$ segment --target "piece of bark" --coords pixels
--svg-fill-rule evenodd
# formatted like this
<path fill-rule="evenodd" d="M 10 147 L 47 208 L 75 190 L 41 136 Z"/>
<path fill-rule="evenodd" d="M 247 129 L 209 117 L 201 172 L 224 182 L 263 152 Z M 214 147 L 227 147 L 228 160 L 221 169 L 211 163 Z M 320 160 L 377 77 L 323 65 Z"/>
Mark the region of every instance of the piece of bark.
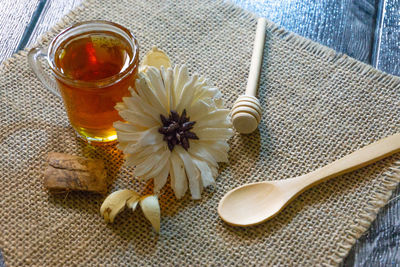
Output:
<path fill-rule="evenodd" d="M 50 190 L 61 191 L 68 191 L 75 190 L 88 191 L 102 193 L 106 193 L 107 189 L 106 176 L 106 172 L 103 161 L 98 159 L 88 159 L 86 158 L 62 153 L 50 152 L 47 158 L 49 164 L 44 173 L 44 187 Z"/>

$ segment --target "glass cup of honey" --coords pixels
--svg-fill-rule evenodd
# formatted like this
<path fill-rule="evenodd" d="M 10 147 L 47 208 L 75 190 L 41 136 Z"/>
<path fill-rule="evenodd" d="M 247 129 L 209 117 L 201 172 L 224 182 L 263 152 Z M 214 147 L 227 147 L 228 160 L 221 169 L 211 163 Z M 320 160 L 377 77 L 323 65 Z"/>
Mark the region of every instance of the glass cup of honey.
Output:
<path fill-rule="evenodd" d="M 80 137 L 91 144 L 102 144 L 112 142 L 117 139 L 116 131 L 113 127 L 113 122 L 122 120 L 114 108 L 117 102 L 121 102 L 122 97 L 130 95 L 128 88 L 133 88 L 138 71 L 139 57 L 138 42 L 132 33 L 123 26 L 107 21 L 96 20 L 83 22 L 74 25 L 58 34 L 46 48 L 33 48 L 28 55 L 29 64 L 39 79 L 49 91 L 62 98 L 71 125 Z M 41 58 L 46 60 L 50 68 L 43 67 Z"/>

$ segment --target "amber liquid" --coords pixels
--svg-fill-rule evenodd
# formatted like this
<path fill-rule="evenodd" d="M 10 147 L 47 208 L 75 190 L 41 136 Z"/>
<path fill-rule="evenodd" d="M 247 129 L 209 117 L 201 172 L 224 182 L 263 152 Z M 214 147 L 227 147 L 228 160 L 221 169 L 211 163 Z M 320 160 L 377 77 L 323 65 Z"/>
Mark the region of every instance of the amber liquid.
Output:
<path fill-rule="evenodd" d="M 76 81 L 71 83 L 57 78 L 58 85 L 61 92 L 70 122 L 79 135 L 88 141 L 96 143 L 107 142 L 116 140 L 116 133 L 112 123 L 121 119 L 114 107 L 117 102 L 121 102 L 122 97 L 129 95 L 128 87 L 134 87 L 134 80 L 137 74 L 137 60 L 134 61 L 134 66 L 129 65 L 133 56 L 133 52 L 129 43 L 117 35 L 108 32 L 100 33 L 96 32 L 91 34 L 87 33 L 69 38 L 62 43 L 57 50 L 55 56 L 55 63 L 57 68 L 66 76 L 69 81 Z M 121 80 L 116 82 L 110 82 L 111 77 L 119 74 L 129 69 L 132 69 L 131 73 Z M 85 85 L 81 84 L 86 81 Z"/>

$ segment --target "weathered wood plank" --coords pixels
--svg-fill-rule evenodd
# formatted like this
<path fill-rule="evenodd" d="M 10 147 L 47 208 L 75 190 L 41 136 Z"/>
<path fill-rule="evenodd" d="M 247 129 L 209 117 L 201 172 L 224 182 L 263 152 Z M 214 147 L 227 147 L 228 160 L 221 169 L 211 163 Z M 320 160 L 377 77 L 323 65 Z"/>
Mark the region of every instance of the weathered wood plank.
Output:
<path fill-rule="evenodd" d="M 382 15 L 378 17 L 378 24 L 379 26 L 376 31 L 375 38 L 377 44 L 373 54 L 374 58 L 372 65 L 377 68 L 384 71 L 395 75 L 400 76 L 400 37 L 399 39 L 400 31 L 400 0 L 382 0 L 380 9 Z"/>
<path fill-rule="evenodd" d="M 341 1 L 335 0 L 318 1 L 310 0 L 284 0 L 280 1 L 276 0 L 231 0 L 236 4 L 260 16 L 267 18 L 291 31 L 332 48 L 339 52 L 347 54 L 363 62 L 370 63 L 373 40 L 373 36 L 375 28 L 375 15 L 379 0 L 364 0 L 360 1 L 346 0 Z"/>
<path fill-rule="evenodd" d="M 1 0 L 0 11 L 0 62 L 9 57 L 13 54 L 19 43 L 23 35 L 26 28 L 31 20 L 32 16 L 39 4 L 38 0 L 33 1 L 29 0 Z"/>
<path fill-rule="evenodd" d="M 369 230 L 358 240 L 356 245 L 353 247 L 354 255 L 350 254 L 350 256 L 354 257 L 354 264 L 347 264 L 344 266 L 355 266 L 359 267 L 368 266 L 400 266 L 400 186 L 398 186 L 391 199 L 387 205 L 380 211 L 376 219 L 372 224 Z"/>
<path fill-rule="evenodd" d="M 53 0 L 48 0 L 44 8 L 35 28 L 32 33 L 26 46 L 30 46 L 34 44 L 40 35 L 41 35 L 47 31 L 55 24 L 65 15 L 71 10 L 80 5 L 83 0 L 65 0 L 61 1 Z"/>

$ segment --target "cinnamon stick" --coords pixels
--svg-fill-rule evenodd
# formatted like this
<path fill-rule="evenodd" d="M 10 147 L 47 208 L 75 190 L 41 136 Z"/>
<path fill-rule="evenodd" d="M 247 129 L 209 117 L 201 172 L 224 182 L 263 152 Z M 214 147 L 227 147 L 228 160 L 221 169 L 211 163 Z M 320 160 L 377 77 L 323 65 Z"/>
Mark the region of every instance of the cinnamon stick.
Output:
<path fill-rule="evenodd" d="M 107 189 L 106 176 L 106 172 L 103 161 L 98 159 L 91 159 L 62 153 L 50 152 L 47 157 L 48 165 L 44 173 L 44 187 L 50 190 L 61 191 L 81 190 L 102 193 L 106 193 Z"/>

